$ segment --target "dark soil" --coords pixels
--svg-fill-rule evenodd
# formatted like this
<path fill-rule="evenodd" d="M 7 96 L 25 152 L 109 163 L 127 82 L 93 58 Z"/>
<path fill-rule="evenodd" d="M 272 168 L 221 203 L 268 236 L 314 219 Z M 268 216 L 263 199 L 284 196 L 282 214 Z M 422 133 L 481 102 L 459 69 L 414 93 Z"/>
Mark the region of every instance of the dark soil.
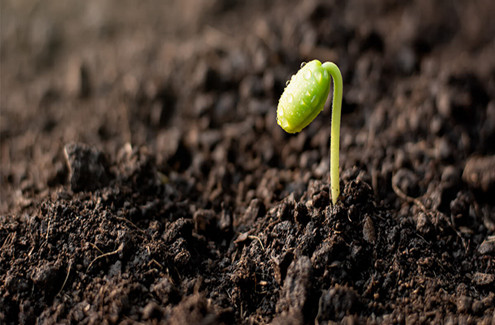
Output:
<path fill-rule="evenodd" d="M 495 2 L 491 0 L 437 1 L 212 0 L 208 1 L 1 1 L 0 184 L 0 324 L 108 323 L 225 324 L 429 323 L 495 324 L 495 40 Z M 296 135 L 286 134 L 276 123 L 276 104 L 286 82 L 304 60 L 336 61 L 344 75 L 344 101 L 341 135 L 341 198 L 335 206 L 330 203 L 328 180 L 330 110 L 326 110 L 306 129 Z"/>

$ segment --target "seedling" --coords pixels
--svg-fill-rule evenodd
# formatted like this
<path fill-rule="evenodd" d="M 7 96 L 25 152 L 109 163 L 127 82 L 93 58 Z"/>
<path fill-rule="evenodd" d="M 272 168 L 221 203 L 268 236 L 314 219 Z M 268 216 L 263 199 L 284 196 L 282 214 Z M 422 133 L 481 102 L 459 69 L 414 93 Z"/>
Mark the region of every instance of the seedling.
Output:
<path fill-rule="evenodd" d="M 302 64 L 301 68 L 296 74 L 292 76 L 279 101 L 277 112 L 277 122 L 287 133 L 296 133 L 301 131 L 305 127 L 311 123 L 314 119 L 323 109 L 330 90 L 330 76 L 334 79 L 331 128 L 330 161 L 330 178 L 332 202 L 335 204 L 340 193 L 339 176 L 339 147 L 340 127 L 343 86 L 342 76 L 340 71 L 336 64 L 329 62 L 322 63 L 316 59 L 306 64 Z"/>

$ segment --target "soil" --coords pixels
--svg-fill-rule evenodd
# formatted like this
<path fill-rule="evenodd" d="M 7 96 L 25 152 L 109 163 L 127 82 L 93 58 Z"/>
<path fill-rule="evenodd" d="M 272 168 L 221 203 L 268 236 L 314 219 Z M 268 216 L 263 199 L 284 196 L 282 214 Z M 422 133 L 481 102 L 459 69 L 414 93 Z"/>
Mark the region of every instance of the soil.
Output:
<path fill-rule="evenodd" d="M 440 1 L 251 0 L 167 1 L 3 1 L 1 5 L 0 182 L 0 324 L 101 324 L 254 324 L 403 323 L 495 324 L 495 3 L 490 0 Z M 276 123 L 276 106 L 286 82 L 304 60 L 336 61 L 344 76 L 344 98 L 341 133 L 341 196 L 336 206 L 329 202 L 329 108 L 297 136 L 286 134 Z"/>

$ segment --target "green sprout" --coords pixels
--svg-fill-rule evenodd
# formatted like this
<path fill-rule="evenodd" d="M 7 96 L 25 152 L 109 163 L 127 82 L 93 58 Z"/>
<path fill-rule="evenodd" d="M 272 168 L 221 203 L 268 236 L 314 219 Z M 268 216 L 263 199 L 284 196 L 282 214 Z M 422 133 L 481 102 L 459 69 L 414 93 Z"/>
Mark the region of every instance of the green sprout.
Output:
<path fill-rule="evenodd" d="M 340 193 L 339 176 L 339 144 L 340 130 L 341 110 L 343 91 L 343 85 L 342 76 L 340 71 L 336 64 L 329 62 L 322 63 L 318 60 L 314 60 L 302 65 L 300 70 L 291 78 L 280 99 L 277 110 L 277 122 L 287 133 L 295 133 L 299 132 L 313 121 L 316 116 L 322 111 L 330 91 L 330 76 L 334 79 L 331 128 L 330 161 L 330 178 L 332 202 L 335 204 Z"/>

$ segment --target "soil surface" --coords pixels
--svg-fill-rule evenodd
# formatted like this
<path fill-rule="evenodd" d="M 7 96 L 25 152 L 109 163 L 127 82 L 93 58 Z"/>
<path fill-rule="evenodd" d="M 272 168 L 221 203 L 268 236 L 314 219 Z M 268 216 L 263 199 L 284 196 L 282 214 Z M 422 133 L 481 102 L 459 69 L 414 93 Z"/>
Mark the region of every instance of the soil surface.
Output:
<path fill-rule="evenodd" d="M 428 323 L 495 324 L 495 13 L 494 0 L 437 1 L 250 0 L 166 1 L 4 1 L 1 5 L 0 182 L 0 324 L 113 323 L 132 324 L 229 324 Z M 344 77 L 344 98 L 341 133 L 341 198 L 335 206 L 330 203 L 328 180 L 329 159 L 330 109 L 324 110 L 311 125 L 297 135 L 286 134 L 276 123 L 276 106 L 286 82 L 302 62 L 314 59 L 337 62 Z"/>

